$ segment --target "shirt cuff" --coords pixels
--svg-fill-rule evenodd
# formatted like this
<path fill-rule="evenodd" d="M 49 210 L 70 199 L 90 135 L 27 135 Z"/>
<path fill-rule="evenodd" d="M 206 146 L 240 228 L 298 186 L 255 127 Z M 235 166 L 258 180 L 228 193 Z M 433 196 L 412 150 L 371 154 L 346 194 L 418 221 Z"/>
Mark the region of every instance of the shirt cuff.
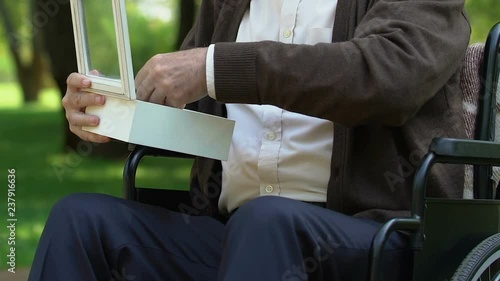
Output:
<path fill-rule="evenodd" d="M 206 78 L 208 94 L 211 98 L 216 99 L 215 85 L 214 68 L 214 49 L 215 45 L 211 44 L 208 48 L 207 52 L 206 63 Z"/>

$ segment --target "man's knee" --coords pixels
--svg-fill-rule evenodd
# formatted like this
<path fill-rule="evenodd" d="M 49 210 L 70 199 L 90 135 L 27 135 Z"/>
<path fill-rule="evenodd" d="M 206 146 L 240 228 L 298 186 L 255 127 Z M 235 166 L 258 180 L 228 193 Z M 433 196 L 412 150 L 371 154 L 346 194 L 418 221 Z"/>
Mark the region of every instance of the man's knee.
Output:
<path fill-rule="evenodd" d="M 72 218 L 77 219 L 84 223 L 86 219 L 93 218 L 108 214 L 111 209 L 115 206 L 116 208 L 116 198 L 107 195 L 97 194 L 76 193 L 66 196 L 57 202 L 52 208 L 49 219 L 55 219 Z"/>
<path fill-rule="evenodd" d="M 300 214 L 297 210 L 297 205 L 303 204 L 292 199 L 288 199 L 275 196 L 262 196 L 247 202 L 238 209 L 228 222 L 229 226 L 240 223 L 245 225 L 250 228 L 255 227 L 271 227 L 288 228 L 293 227 L 295 221 L 300 218 Z"/>

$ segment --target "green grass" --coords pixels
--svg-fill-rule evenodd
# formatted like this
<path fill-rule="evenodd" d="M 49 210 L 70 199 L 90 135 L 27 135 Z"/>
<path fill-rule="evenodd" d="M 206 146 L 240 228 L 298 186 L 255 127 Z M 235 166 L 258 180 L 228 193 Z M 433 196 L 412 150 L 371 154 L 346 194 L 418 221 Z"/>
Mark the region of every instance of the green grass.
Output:
<path fill-rule="evenodd" d="M 5 187 L 0 187 L 0 218 L 6 225 L 7 213 L 6 199 L 7 193 L 7 169 L 16 168 L 16 208 L 17 225 L 16 248 L 17 268 L 30 266 L 40 235 L 52 205 L 66 195 L 77 192 L 94 192 L 121 196 L 122 173 L 124 161 L 80 156 L 73 153 L 63 153 L 63 118 L 60 110 L 58 93 L 54 90 L 44 91 L 41 102 L 21 107 L 19 93 L 13 85 L 0 85 L 0 184 L 2 181 Z M 169 186 L 186 187 L 191 162 L 187 160 L 149 158 L 142 163 L 137 175 L 137 180 L 144 186 L 165 187 Z M 0 270 L 7 268 L 6 262 L 7 248 L 7 233 L 5 224 L 0 232 Z M 62 177 L 58 177 L 56 171 L 62 167 L 65 171 Z"/>
<path fill-rule="evenodd" d="M 57 90 L 53 88 L 47 89 L 42 90 L 39 97 L 39 101 L 37 103 L 31 104 L 24 106 L 21 93 L 21 89 L 17 83 L 0 83 L 0 110 L 20 110 L 22 106 L 22 108 L 32 108 L 39 111 L 42 110 L 49 110 L 53 111 L 61 108 L 60 102 L 61 98 Z"/>

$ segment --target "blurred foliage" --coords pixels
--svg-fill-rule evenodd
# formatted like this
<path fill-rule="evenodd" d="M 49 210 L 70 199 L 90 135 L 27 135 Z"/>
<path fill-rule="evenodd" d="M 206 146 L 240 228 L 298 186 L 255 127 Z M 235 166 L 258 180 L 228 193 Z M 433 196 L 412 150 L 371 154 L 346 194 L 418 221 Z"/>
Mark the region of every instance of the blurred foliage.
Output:
<path fill-rule="evenodd" d="M 4 1 L 4 4 L 10 13 L 12 22 L 15 29 L 16 34 L 6 34 L 3 24 L 0 24 L 0 54 L 8 54 L 8 46 L 7 41 L 10 36 L 20 47 L 23 61 L 27 61 L 31 59 L 30 56 L 32 53 L 32 46 L 31 42 L 32 34 L 36 29 L 30 16 L 29 17 L 31 0 L 27 1 Z M 3 58 L 0 58 L 0 75 L 2 72 L 2 62 Z"/>
<path fill-rule="evenodd" d="M 500 22 L 500 2 L 497 0 L 466 0 L 466 8 L 472 27 L 471 43 L 481 42 L 485 42 L 489 31 L 495 23 Z"/>
<path fill-rule="evenodd" d="M 177 35 L 177 22 L 173 17 L 172 11 L 176 9 L 176 5 L 177 1 L 163 0 L 137 0 L 133 1 L 129 0 L 126 5 L 130 40 L 134 70 L 134 74 L 154 55 L 160 53 L 164 53 L 173 51 Z M 115 78 L 119 78 L 119 71 L 117 47 L 115 37 L 115 30 L 111 2 L 101 2 L 101 0 L 85 1 L 85 10 L 87 26 L 87 30 L 92 69 L 97 69 L 106 76 Z"/>
<path fill-rule="evenodd" d="M 132 55 L 135 74 L 154 54 L 174 51 L 177 36 L 178 18 L 177 12 L 179 0 L 127 0 L 126 3 Z M 28 60 L 31 53 L 29 40 L 33 31 L 37 31 L 29 14 L 29 1 L 5 1 L 16 27 L 15 39 L 22 45 L 23 59 Z M 113 18 L 106 14 L 106 9 L 100 9 L 104 4 L 100 1 L 86 1 L 91 16 L 100 20 L 92 26 L 97 26 L 98 32 L 93 33 L 97 42 L 111 42 L 107 39 L 114 39 Z M 8 49 L 6 32 L 0 23 L 0 83 L 15 81 L 15 67 Z M 95 44 L 100 46 L 92 56 L 98 61 L 109 61 L 113 51 L 109 44 Z"/>
<path fill-rule="evenodd" d="M 13 81 L 14 76 L 11 69 L 12 65 L 12 61 L 11 60 L 10 55 L 7 50 L 5 44 L 0 40 L 0 79 L 0 83 Z M 4 36 L 1 34 L 1 28 L 0 30 L 0 39 Z"/>
<path fill-rule="evenodd" d="M 13 64 L 8 48 L 8 45 L 6 41 L 7 35 L 6 37 L 6 33 L 0 24 L 0 83 L 13 81 L 14 76 L 12 72 L 14 71 L 11 68 Z"/>
<path fill-rule="evenodd" d="M 102 75 L 111 78 L 120 79 L 120 71 L 118 55 L 118 50 L 116 41 L 115 28 L 113 16 L 113 6 L 111 1 L 93 0 L 83 1 L 84 19 L 87 37 L 89 56 L 89 68 L 98 70 Z"/>
<path fill-rule="evenodd" d="M 127 1 L 127 12 L 129 32 L 132 51 L 132 57 L 135 75 L 140 69 L 154 54 L 171 52 L 175 50 L 175 46 L 178 29 L 178 20 L 176 15 L 173 11 L 177 11 L 178 1 L 164 0 L 151 0 L 147 1 L 141 0 Z"/>
<path fill-rule="evenodd" d="M 16 77 L 15 72 L 16 72 L 14 60 L 9 49 L 8 40 L 9 37 L 13 38 L 20 47 L 21 49 L 21 57 L 23 61 L 28 61 L 31 59 L 32 49 L 31 39 L 32 37 L 32 32 L 35 30 L 31 16 L 29 16 L 31 12 L 30 7 L 31 0 L 27 1 L 4 1 L 4 4 L 10 13 L 10 17 L 16 30 L 15 34 L 8 34 L 3 25 L 0 21 L 0 82 L 11 82 L 16 81 Z"/>

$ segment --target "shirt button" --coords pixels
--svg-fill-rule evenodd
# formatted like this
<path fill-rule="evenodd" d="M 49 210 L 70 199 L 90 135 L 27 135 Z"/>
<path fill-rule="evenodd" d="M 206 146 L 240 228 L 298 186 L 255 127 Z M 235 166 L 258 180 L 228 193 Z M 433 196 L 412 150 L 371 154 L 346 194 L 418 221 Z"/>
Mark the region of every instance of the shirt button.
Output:
<path fill-rule="evenodd" d="M 270 141 L 272 141 L 276 140 L 276 133 L 273 132 L 269 132 L 267 135 L 267 139 Z"/>
<path fill-rule="evenodd" d="M 274 189 L 272 185 L 269 185 L 265 187 L 265 191 L 268 193 L 272 193 Z"/>
<path fill-rule="evenodd" d="M 292 31 L 290 29 L 286 29 L 288 30 L 285 30 L 283 34 L 285 38 L 288 38 L 292 36 Z"/>

